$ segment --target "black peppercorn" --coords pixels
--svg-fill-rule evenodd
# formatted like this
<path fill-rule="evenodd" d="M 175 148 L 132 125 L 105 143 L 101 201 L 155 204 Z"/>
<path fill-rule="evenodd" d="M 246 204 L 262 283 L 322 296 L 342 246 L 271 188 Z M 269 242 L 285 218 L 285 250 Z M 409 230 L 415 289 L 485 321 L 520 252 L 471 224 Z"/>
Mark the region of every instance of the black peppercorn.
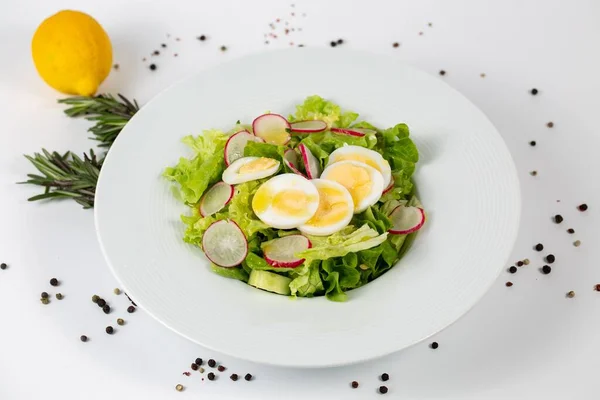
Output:
<path fill-rule="evenodd" d="M 393 47 L 395 48 L 399 47 L 400 44 L 398 42 L 394 42 L 396 43 L 393 43 Z"/>
<path fill-rule="evenodd" d="M 388 392 L 388 388 L 385 386 L 380 386 L 379 388 L 379 392 L 382 394 L 386 394 Z"/>
<path fill-rule="evenodd" d="M 247 373 L 244 378 L 247 381 L 251 381 L 253 377 L 250 373 Z"/>
<path fill-rule="evenodd" d="M 530 93 L 533 95 L 537 95 L 538 93 L 538 89 L 534 88 L 532 89 L 531 89 Z"/>
<path fill-rule="evenodd" d="M 220 50 L 223 52 L 225 52 L 227 49 L 227 47 L 225 46 L 221 46 Z"/>
<path fill-rule="evenodd" d="M 575 293 L 574 291 L 570 291 L 565 295 L 569 298 L 571 298 L 575 297 Z"/>
<path fill-rule="evenodd" d="M 551 267 L 547 265 L 544 265 L 542 268 L 542 272 L 545 274 L 549 274 L 551 271 Z"/>
<path fill-rule="evenodd" d="M 578 210 L 584 212 L 582 211 L 586 211 L 588 208 L 587 204 L 582 204 L 578 206 Z"/>
<path fill-rule="evenodd" d="M 127 312 L 130 313 L 136 312 L 134 311 L 136 310 L 134 306 L 130 306 L 127 308 Z"/>
<path fill-rule="evenodd" d="M 234 373 L 234 375 L 233 373 L 230 377 L 230 379 L 233 381 L 237 381 L 238 379 L 238 375 Z"/>
<path fill-rule="evenodd" d="M 519 261 L 515 263 L 517 264 L 516 265 L 519 267 L 523 266 L 524 265 L 523 261 Z"/>
<path fill-rule="evenodd" d="M 335 41 L 331 41 L 330 44 L 331 47 L 336 47 L 337 43 Z"/>
<path fill-rule="evenodd" d="M 546 256 L 546 262 L 551 264 L 555 262 L 555 256 L 552 254 L 550 254 Z"/>
<path fill-rule="evenodd" d="M 56 278 L 52 278 L 50 281 L 50 285 L 53 286 L 58 286 L 59 283 L 57 279 Z"/>
<path fill-rule="evenodd" d="M 594 288 L 596 291 L 600 291 L 600 284 L 596 284 L 594 287 Z"/>
<path fill-rule="evenodd" d="M 82 335 L 81 334 L 80 339 L 82 342 L 87 342 L 88 338 L 86 335 Z"/>
<path fill-rule="evenodd" d="M 164 43 L 162 43 L 161 46 L 162 48 L 166 48 L 168 46 Z"/>
<path fill-rule="evenodd" d="M 535 246 L 535 250 L 538 251 L 542 251 L 544 247 L 541 243 L 539 243 Z"/>
<path fill-rule="evenodd" d="M 221 372 L 225 371 L 226 368 L 224 366 L 220 365 L 221 366 L 217 366 L 219 367 L 217 368 L 219 372 Z"/>
<path fill-rule="evenodd" d="M 196 358 L 195 363 L 200 366 L 204 363 L 203 362 L 202 358 Z"/>
<path fill-rule="evenodd" d="M 517 268 L 515 266 L 511 266 L 509 269 L 509 272 L 514 274 L 515 273 L 517 272 Z"/>
<path fill-rule="evenodd" d="M 436 342 L 432 342 L 430 346 L 431 346 L 432 349 L 437 349 L 439 346 L 440 345 Z"/>
<path fill-rule="evenodd" d="M 206 36 L 204 35 L 202 35 L 197 38 L 201 41 L 205 41 L 206 40 Z"/>
<path fill-rule="evenodd" d="M 110 306 L 109 305 L 105 305 L 102 309 L 105 314 L 109 314 L 111 310 Z"/>
<path fill-rule="evenodd" d="M 104 299 L 100 298 L 97 302 L 97 305 L 102 308 L 103 307 L 106 305 L 106 301 Z"/>
<path fill-rule="evenodd" d="M 554 216 L 554 219 L 555 223 L 560 224 L 564 220 L 562 216 L 559 214 L 558 214 Z"/>
<path fill-rule="evenodd" d="M 536 146 L 536 141 L 531 141 L 529 142 L 530 146 Z"/>
<path fill-rule="evenodd" d="M 338 46 L 339 45 L 343 44 L 343 39 L 338 39 L 337 42 Z"/>
<path fill-rule="evenodd" d="M 509 287 L 513 286 L 513 283 L 509 281 L 505 283 L 506 288 L 507 287 Z"/>
<path fill-rule="evenodd" d="M 381 380 L 384 381 L 388 381 L 389 379 L 389 374 L 385 373 L 384 372 L 381 376 Z"/>
<path fill-rule="evenodd" d="M 213 359 L 209 359 L 208 364 L 211 368 L 214 368 L 216 365 L 216 361 Z"/>
<path fill-rule="evenodd" d="M 49 296 L 50 295 L 46 292 L 42 292 L 41 294 L 41 298 L 43 299 L 47 299 Z"/>
<path fill-rule="evenodd" d="M 446 71 L 444 70 L 440 70 L 439 73 L 440 75 L 444 76 L 446 73 Z"/>
<path fill-rule="evenodd" d="M 574 234 L 575 232 L 575 230 L 571 228 L 567 229 L 567 232 L 570 234 Z"/>
<path fill-rule="evenodd" d="M 157 69 L 157 68 L 156 64 L 150 64 L 149 66 L 150 70 L 151 70 L 153 71 Z"/>
<path fill-rule="evenodd" d="M 548 128 L 552 128 L 554 125 L 554 123 L 553 122 L 549 122 L 546 124 Z"/>
<path fill-rule="evenodd" d="M 113 334 L 114 330 L 115 329 L 111 326 L 107 326 L 105 330 L 107 334 Z"/>
<path fill-rule="evenodd" d="M 7 264 L 5 263 L 1 263 L 0 265 L 0 269 L 3 270 L 5 270 L 7 268 Z"/>
<path fill-rule="evenodd" d="M 359 387 L 359 383 L 356 381 L 352 381 L 351 386 L 353 386 L 351 387 L 355 389 Z"/>
<path fill-rule="evenodd" d="M 191 364 L 191 369 L 195 371 L 199 369 L 199 368 L 198 364 L 194 363 Z"/>
<path fill-rule="evenodd" d="M 208 379 L 212 381 L 215 379 L 215 374 L 211 372 L 209 373 L 208 374 Z"/>

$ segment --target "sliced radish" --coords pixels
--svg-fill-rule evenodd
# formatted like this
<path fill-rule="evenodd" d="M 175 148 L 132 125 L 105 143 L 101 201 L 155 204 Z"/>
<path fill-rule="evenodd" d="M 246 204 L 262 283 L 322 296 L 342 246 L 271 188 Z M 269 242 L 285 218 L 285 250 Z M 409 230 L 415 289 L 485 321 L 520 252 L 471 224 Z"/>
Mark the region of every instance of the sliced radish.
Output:
<path fill-rule="evenodd" d="M 221 220 L 215 222 L 208 227 L 204 234 L 202 242 L 202 247 L 209 260 L 215 264 L 222 267 L 233 267 L 239 265 L 246 257 L 248 250 L 248 245 L 247 240 L 243 232 L 234 221 Z"/>
<path fill-rule="evenodd" d="M 372 134 L 377 133 L 373 130 L 364 128 L 331 128 L 331 131 L 338 134 L 350 135 L 351 136 L 362 137 L 366 135 L 367 134 Z"/>
<path fill-rule="evenodd" d="M 222 181 L 217 183 L 205 192 L 200 201 L 199 211 L 202 216 L 205 217 L 209 216 L 219 211 L 229 203 L 233 197 L 234 193 L 234 187 Z"/>
<path fill-rule="evenodd" d="M 265 114 L 258 117 L 253 121 L 252 126 L 254 134 L 255 135 L 270 144 L 279 145 L 285 145 L 291 138 L 290 133 L 290 124 L 283 116 L 276 114 Z"/>
<path fill-rule="evenodd" d="M 408 207 L 400 205 L 395 208 L 390 214 L 389 217 L 393 225 L 389 230 L 390 233 L 395 234 L 408 234 L 417 231 L 424 225 L 425 219 L 425 214 L 422 208 L 416 207 Z"/>
<path fill-rule="evenodd" d="M 243 130 L 232 135 L 227 141 L 224 150 L 224 158 L 227 167 L 234 161 L 244 156 L 244 151 L 246 144 L 250 141 L 260 142 L 264 142 L 264 140 L 256 136 L 245 130 Z"/>
<path fill-rule="evenodd" d="M 395 184 L 393 177 L 392 178 L 389 184 L 384 190 L 382 193 L 383 194 L 385 194 L 393 189 Z"/>
<path fill-rule="evenodd" d="M 327 129 L 327 122 L 320 120 L 307 120 L 305 121 L 300 121 L 291 123 L 290 127 L 293 132 L 304 133 L 314 133 L 321 132 Z"/>
<path fill-rule="evenodd" d="M 285 165 L 289 168 L 295 173 L 304 177 L 305 176 L 298 168 L 298 158 L 296 152 L 292 149 L 287 149 L 284 154 L 284 161 Z"/>
<path fill-rule="evenodd" d="M 300 151 L 303 161 L 305 168 L 306 174 L 309 179 L 318 179 L 322 173 L 320 164 L 318 160 L 311 152 L 308 147 L 301 143 L 298 147 Z"/>
<path fill-rule="evenodd" d="M 275 267 L 286 268 L 293 268 L 301 265 L 304 261 L 304 259 L 299 259 L 293 255 L 304 250 L 311 248 L 312 245 L 309 239 L 302 235 L 296 234 L 284 237 L 267 242 L 263 246 L 264 257 L 267 263 Z"/>

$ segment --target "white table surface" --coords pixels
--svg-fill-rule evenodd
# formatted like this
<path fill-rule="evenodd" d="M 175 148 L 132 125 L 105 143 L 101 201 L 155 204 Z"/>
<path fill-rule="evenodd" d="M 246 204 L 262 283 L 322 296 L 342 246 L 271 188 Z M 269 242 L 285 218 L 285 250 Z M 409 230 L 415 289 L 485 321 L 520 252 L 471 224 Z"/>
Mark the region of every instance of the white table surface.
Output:
<path fill-rule="evenodd" d="M 290 1 L 82 1 L 4 0 L 0 20 L 0 261 L 10 264 L 0 277 L 0 399 L 165 399 L 169 398 L 252 399 L 359 399 L 379 398 L 377 375 L 390 373 L 388 399 L 595 399 L 600 368 L 600 294 L 592 289 L 600 280 L 599 247 L 600 169 L 598 123 L 600 4 L 596 1 L 378 1 L 336 1 L 298 0 L 293 9 Z M 127 299 L 111 294 L 116 284 L 103 260 L 95 237 L 93 213 L 73 203 L 27 203 L 38 188 L 14 185 L 34 169 L 21 155 L 46 149 L 86 151 L 92 144 L 86 133 L 88 122 L 66 118 L 56 100 L 60 96 L 38 78 L 30 58 L 30 40 L 37 24 L 47 16 L 63 8 L 76 8 L 90 13 L 102 23 L 113 41 L 115 62 L 120 64 L 101 88 L 101 92 L 121 92 L 143 104 L 171 83 L 223 61 L 301 43 L 310 46 L 327 46 L 332 39 L 344 38 L 346 47 L 391 54 L 434 74 L 443 68 L 448 73 L 442 78 L 464 93 L 490 117 L 506 140 L 519 170 L 523 197 L 522 225 L 512 259 L 530 258 L 531 264 L 514 275 L 503 273 L 489 293 L 462 319 L 433 338 L 441 345 L 434 352 L 426 342 L 376 361 L 353 366 L 319 370 L 280 369 L 253 364 L 211 352 L 181 338 L 142 312 L 126 314 Z M 196 357 L 215 358 L 230 368 L 217 382 L 202 381 L 198 371 L 187 377 L 182 375 Z M 540 241 L 558 258 L 550 275 L 541 275 L 542 256 L 531 248 Z M 107 316 L 89 300 L 94 293 L 104 296 L 115 310 Z M 43 306 L 38 299 L 42 291 L 65 293 L 65 299 Z M 232 372 L 255 374 L 254 382 L 232 382 L 226 377 Z M 120 315 L 128 321 L 112 337 L 103 332 Z M 266 46 L 264 35 L 278 17 L 277 36 Z M 560 212 L 566 221 L 556 226 L 549 217 Z M 159 68 L 151 73 L 142 57 L 155 61 Z M 52 276 L 60 279 L 61 287 L 54 289 L 47 283 Z M 582 214 L 575 207 L 585 201 L 591 208 Z M 285 21 L 296 30 L 285 37 Z M 361 381 L 359 390 L 349 388 L 351 380 Z M 180 394 L 173 389 L 179 382 L 187 388 Z M 535 86 L 541 91 L 535 98 L 527 92 Z M 81 333 L 90 336 L 88 344 L 78 341 Z M 203 33 L 210 38 L 204 43 L 194 38 Z M 577 292 L 574 299 L 564 298 L 569 289 Z M 535 179 L 528 174 L 533 168 L 540 172 Z M 577 249 L 571 243 L 578 238 L 583 242 Z M 515 283 L 510 289 L 503 285 L 508 279 Z M 573 236 L 565 232 L 570 226 L 577 231 Z M 544 125 L 550 120 L 556 124 L 551 130 Z M 156 48 L 163 54 L 149 57 Z"/>

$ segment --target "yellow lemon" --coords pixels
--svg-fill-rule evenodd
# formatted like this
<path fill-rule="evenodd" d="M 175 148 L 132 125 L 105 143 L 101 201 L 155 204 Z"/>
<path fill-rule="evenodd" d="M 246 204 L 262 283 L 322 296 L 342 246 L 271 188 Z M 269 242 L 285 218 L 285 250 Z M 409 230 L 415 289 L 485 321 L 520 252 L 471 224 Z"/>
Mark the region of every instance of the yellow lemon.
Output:
<path fill-rule="evenodd" d="M 92 95 L 96 92 L 98 87 L 109 74 L 112 64 L 112 46 L 108 36 L 100 24 L 92 17 L 82 12 L 67 10 L 63 10 L 43 21 L 37 29 L 32 40 L 32 57 L 38 73 L 47 84 L 59 91 L 67 94 Z"/>

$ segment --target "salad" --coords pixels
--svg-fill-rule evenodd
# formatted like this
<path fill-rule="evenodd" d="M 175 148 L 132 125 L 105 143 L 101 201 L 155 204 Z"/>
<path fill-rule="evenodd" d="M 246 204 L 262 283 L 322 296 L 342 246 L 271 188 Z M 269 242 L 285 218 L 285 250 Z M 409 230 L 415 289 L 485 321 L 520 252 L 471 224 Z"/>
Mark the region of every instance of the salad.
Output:
<path fill-rule="evenodd" d="M 415 194 L 415 187 L 411 180 L 418 158 L 417 148 L 410 138 L 408 126 L 402 123 L 386 129 L 381 129 L 359 119 L 358 113 L 342 110 L 337 104 L 315 95 L 307 98 L 288 118 L 272 113 L 261 115 L 248 125 L 237 122 L 229 132 L 207 130 L 197 137 L 187 136 L 183 140 L 194 152 L 193 159 L 181 158 L 176 166 L 166 168 L 163 176 L 175 183 L 174 192 L 190 209 L 190 213 L 181 217 L 186 227 L 184 241 L 201 248 L 211 263 L 212 270 L 222 276 L 240 280 L 257 288 L 283 295 L 304 297 L 325 296 L 332 301 L 346 301 L 348 290 L 360 287 L 377 278 L 393 267 L 407 250 L 425 221 L 425 213 Z"/>

